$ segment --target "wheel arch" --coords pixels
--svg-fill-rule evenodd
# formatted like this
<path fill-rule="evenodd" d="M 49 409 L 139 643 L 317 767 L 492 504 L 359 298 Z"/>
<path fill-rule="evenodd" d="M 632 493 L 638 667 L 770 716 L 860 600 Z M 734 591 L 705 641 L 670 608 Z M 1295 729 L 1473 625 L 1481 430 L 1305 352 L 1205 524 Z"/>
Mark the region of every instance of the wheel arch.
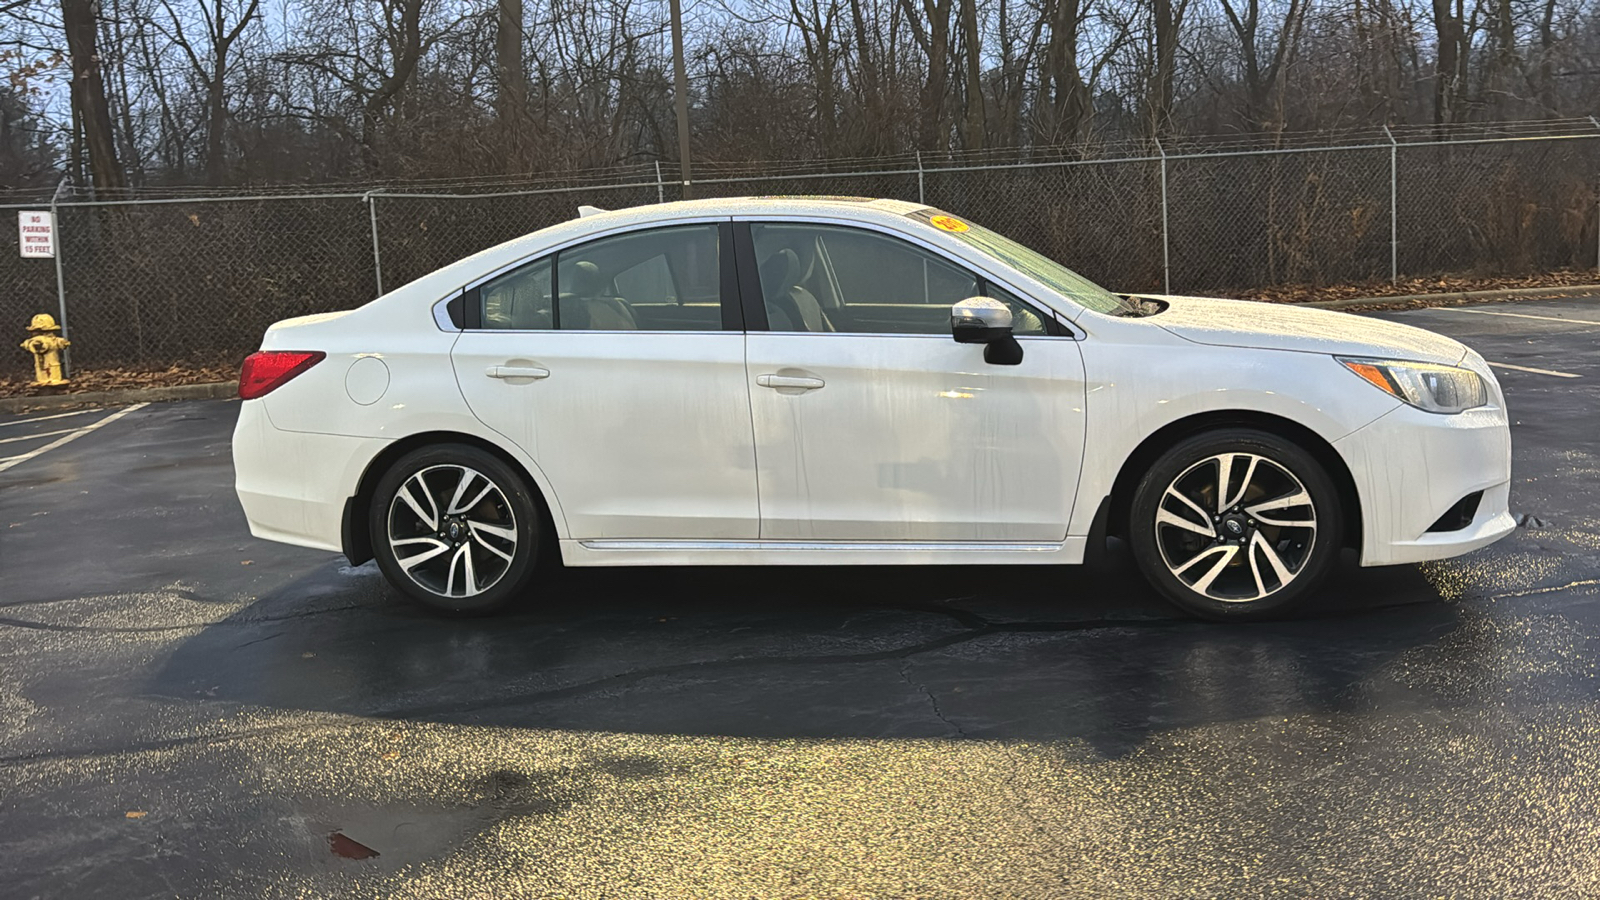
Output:
<path fill-rule="evenodd" d="M 394 463 L 410 452 L 429 446 L 453 443 L 467 445 L 491 454 L 509 466 L 522 478 L 536 502 L 543 532 L 553 538 L 557 535 L 550 504 L 537 480 L 522 462 L 499 446 L 480 437 L 460 432 L 432 431 L 413 434 L 389 444 L 369 461 L 359 480 L 355 494 L 346 500 L 341 525 L 341 544 L 344 554 L 352 565 L 359 565 L 373 558 L 370 534 L 365 526 L 367 515 L 378 482 Z M 544 558 L 559 562 L 560 555 L 558 551 Z"/>
<path fill-rule="evenodd" d="M 1355 481 L 1346 463 L 1330 442 L 1313 430 L 1292 420 L 1274 414 L 1247 410 L 1227 410 L 1199 413 L 1171 422 L 1147 436 L 1124 461 L 1114 481 L 1108 500 L 1108 533 L 1126 537 L 1133 495 L 1139 480 L 1165 450 L 1177 442 L 1199 433 L 1226 428 L 1251 428 L 1270 433 L 1292 442 L 1313 456 L 1334 482 L 1345 517 L 1345 533 L 1342 538 L 1343 546 L 1360 548 L 1362 543 L 1361 504 Z"/>

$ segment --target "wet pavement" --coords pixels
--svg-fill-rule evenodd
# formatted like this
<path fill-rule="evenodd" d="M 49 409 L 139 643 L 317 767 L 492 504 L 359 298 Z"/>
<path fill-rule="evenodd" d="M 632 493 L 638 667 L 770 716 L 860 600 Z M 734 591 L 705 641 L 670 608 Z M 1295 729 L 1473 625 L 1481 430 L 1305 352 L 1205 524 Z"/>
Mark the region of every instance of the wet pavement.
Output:
<path fill-rule="evenodd" d="M 1348 565 L 1314 608 L 1287 622 L 1222 625 L 1183 620 L 1152 595 L 1117 546 L 1093 567 L 570 570 L 558 573 L 523 610 L 488 620 L 440 620 L 391 596 L 369 565 L 250 539 L 231 491 L 232 402 L 153 404 L 17 462 L 117 410 L 46 419 L 0 418 L 0 895 L 11 897 L 836 897 L 1063 896 L 1551 897 L 1600 895 L 1600 448 L 1600 301 L 1575 300 L 1384 314 L 1460 337 L 1501 367 L 1515 442 L 1513 509 L 1528 525 L 1490 549 L 1442 564 L 1367 570 Z"/>

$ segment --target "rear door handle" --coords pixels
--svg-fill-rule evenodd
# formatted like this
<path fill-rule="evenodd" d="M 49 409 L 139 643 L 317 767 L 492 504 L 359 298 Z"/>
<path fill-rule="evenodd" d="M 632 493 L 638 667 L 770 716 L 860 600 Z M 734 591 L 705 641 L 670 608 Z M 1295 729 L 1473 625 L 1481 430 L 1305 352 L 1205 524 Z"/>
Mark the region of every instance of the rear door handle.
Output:
<path fill-rule="evenodd" d="M 550 376 L 550 371 L 542 367 L 520 366 L 488 366 L 485 371 L 488 377 L 499 379 L 513 379 L 517 378 L 542 379 Z"/>
<path fill-rule="evenodd" d="M 759 386 L 776 389 L 811 390 L 819 389 L 825 387 L 825 381 L 819 377 L 770 374 L 762 374 L 757 376 L 756 381 Z"/>

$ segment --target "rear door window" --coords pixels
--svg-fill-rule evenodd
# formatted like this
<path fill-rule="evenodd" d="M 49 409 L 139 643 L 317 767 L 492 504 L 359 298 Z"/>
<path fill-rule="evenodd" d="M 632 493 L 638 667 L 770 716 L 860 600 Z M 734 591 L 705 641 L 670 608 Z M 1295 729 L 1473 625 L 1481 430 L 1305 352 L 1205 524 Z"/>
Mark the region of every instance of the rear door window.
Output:
<path fill-rule="evenodd" d="M 669 331 L 684 330 L 722 331 L 721 303 L 722 261 L 718 224 L 708 223 L 649 229 L 605 237 L 564 249 L 489 280 L 474 289 L 467 303 L 477 304 L 481 328 L 507 330 Z"/>

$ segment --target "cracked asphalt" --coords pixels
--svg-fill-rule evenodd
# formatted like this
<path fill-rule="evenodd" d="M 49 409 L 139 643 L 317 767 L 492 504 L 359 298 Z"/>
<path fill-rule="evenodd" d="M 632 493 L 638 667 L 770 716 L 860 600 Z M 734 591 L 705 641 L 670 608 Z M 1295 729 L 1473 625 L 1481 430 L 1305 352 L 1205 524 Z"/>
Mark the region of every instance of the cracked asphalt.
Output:
<path fill-rule="evenodd" d="M 393 597 L 370 566 L 250 539 L 232 493 L 229 442 L 236 403 L 153 404 L 19 463 L 14 460 L 114 411 L 1 420 L 0 533 L 0 894 L 9 897 L 1058 897 L 1062 896 L 1583 897 L 1600 895 L 1600 464 L 1596 444 L 1600 301 L 1570 300 L 1384 314 L 1463 338 L 1500 368 L 1515 426 L 1513 509 L 1528 525 L 1490 549 L 1442 564 L 1366 570 L 1347 564 L 1316 606 L 1290 621 L 1229 626 L 1183 620 L 1149 592 L 1117 545 L 1091 567 L 568 570 L 554 574 L 522 610 L 490 620 L 440 620 Z"/>

